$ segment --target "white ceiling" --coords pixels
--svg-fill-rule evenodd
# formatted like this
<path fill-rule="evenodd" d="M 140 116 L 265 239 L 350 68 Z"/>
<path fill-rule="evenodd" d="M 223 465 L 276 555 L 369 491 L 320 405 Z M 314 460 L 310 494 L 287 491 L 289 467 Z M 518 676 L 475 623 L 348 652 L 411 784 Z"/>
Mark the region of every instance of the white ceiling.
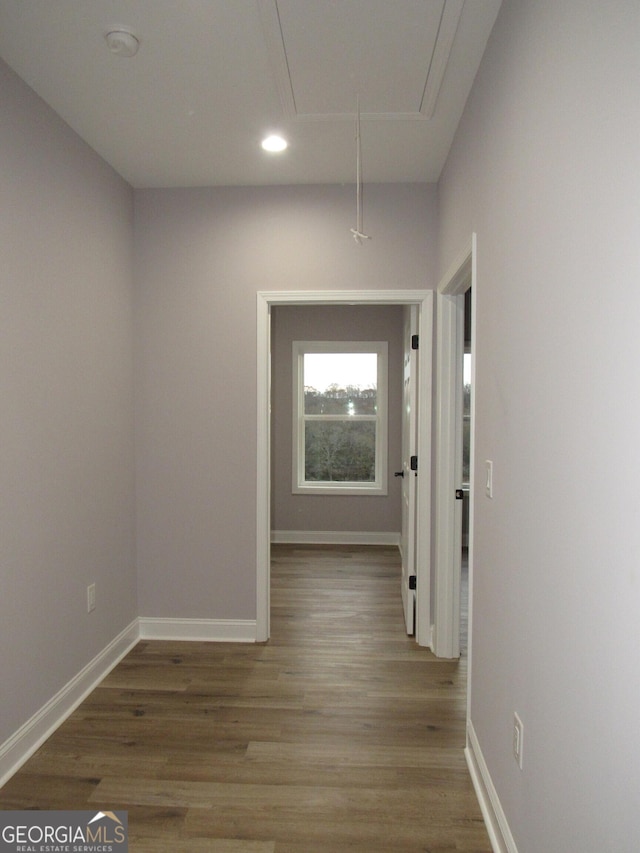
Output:
<path fill-rule="evenodd" d="M 437 181 L 502 0 L 86 0 L 0 0 L 0 56 L 90 145 L 134 187 L 340 183 L 355 181 L 355 116 L 358 97 L 362 116 L 362 166 L 364 182 L 428 182 Z M 118 27 L 132 31 L 141 42 L 134 58 L 115 57 L 107 48 L 105 34 Z M 276 131 L 288 138 L 291 147 L 282 155 L 266 155 L 258 145 L 264 134 Z"/>

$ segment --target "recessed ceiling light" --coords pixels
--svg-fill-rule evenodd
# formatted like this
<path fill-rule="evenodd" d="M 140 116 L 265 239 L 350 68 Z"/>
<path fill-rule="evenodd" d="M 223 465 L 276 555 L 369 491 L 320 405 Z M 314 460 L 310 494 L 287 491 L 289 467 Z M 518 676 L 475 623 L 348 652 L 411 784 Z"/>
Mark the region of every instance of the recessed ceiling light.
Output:
<path fill-rule="evenodd" d="M 276 135 L 270 135 L 263 140 L 261 144 L 263 149 L 266 151 L 274 153 L 282 152 L 287 148 L 288 144 L 286 140 L 280 136 Z"/>

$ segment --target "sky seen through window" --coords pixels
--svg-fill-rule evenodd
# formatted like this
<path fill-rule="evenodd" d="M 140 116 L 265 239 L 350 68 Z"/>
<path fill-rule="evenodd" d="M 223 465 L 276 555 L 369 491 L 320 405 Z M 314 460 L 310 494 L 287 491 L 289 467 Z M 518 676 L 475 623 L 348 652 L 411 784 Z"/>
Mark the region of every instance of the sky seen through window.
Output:
<path fill-rule="evenodd" d="M 330 385 L 336 384 L 343 388 L 353 386 L 361 389 L 377 387 L 377 353 L 305 353 L 304 358 L 304 386 L 314 388 L 322 394 Z"/>

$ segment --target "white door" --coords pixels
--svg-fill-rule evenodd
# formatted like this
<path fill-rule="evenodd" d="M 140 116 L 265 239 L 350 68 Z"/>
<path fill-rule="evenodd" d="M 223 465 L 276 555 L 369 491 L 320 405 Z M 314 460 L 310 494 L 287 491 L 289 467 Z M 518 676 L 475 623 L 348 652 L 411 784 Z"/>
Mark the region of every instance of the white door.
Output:
<path fill-rule="evenodd" d="M 412 457 L 416 460 L 417 432 L 417 350 L 413 348 L 412 342 L 417 334 L 417 307 L 408 305 L 405 310 L 404 345 L 404 373 L 402 429 L 402 471 L 395 476 L 402 476 L 402 532 L 401 541 L 402 563 L 402 598 L 407 634 L 413 635 L 415 631 L 416 576 L 416 480 L 417 474 L 412 467 Z"/>

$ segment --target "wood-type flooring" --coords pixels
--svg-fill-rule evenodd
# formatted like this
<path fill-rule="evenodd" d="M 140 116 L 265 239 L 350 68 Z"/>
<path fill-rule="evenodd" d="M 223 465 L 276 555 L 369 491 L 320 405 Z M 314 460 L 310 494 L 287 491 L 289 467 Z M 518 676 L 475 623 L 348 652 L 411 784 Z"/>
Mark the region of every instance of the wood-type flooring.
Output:
<path fill-rule="evenodd" d="M 440 661 L 405 635 L 401 604 L 399 557 L 395 548 L 275 545 L 272 552 L 272 639 L 264 645 L 141 641 L 0 791 L 0 809 L 128 810 L 130 851 L 137 853 L 309 853 L 490 853 L 491 847 L 464 760 L 466 660 Z"/>

